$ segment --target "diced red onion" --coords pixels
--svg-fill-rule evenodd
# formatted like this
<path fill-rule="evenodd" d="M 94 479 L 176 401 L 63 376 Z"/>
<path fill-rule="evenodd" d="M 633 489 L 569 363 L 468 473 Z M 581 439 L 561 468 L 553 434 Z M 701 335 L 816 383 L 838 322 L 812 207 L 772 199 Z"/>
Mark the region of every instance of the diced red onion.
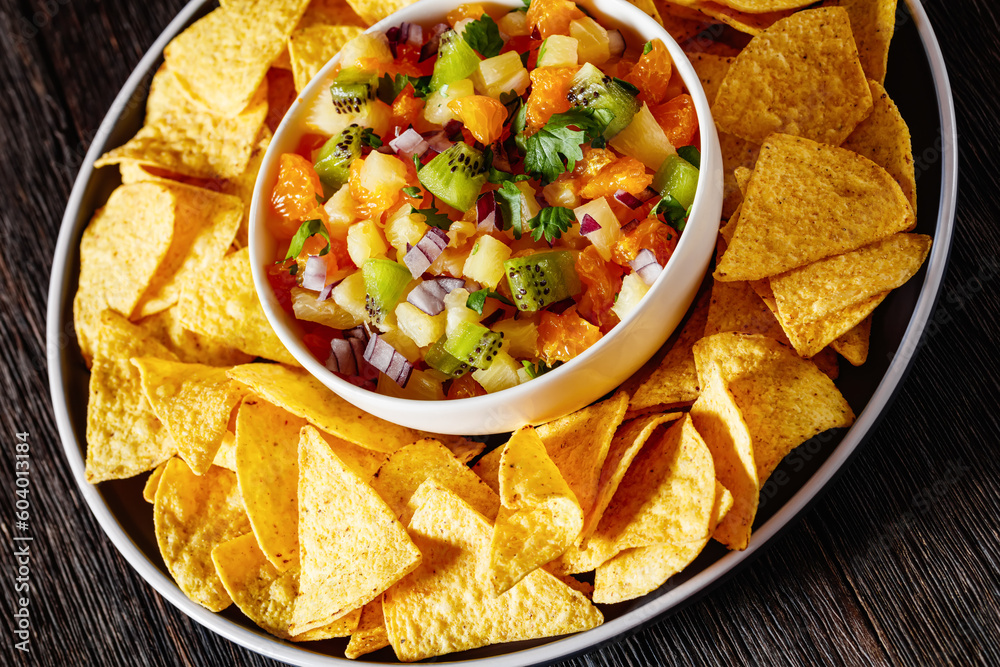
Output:
<path fill-rule="evenodd" d="M 612 57 L 621 55 L 626 50 L 626 43 L 620 31 L 616 30 L 608 30 L 607 32 L 608 36 L 610 53 Z"/>
<path fill-rule="evenodd" d="M 424 137 L 430 149 L 438 153 L 442 153 L 454 144 L 446 136 L 444 131 L 437 131 Z"/>
<path fill-rule="evenodd" d="M 362 341 L 366 344 L 370 336 L 368 331 L 362 324 L 353 328 L 342 331 L 345 339 L 358 339 Z"/>
<path fill-rule="evenodd" d="M 580 233 L 585 236 L 602 229 L 600 225 L 590 214 L 584 214 L 581 224 Z"/>
<path fill-rule="evenodd" d="M 407 36 L 405 39 L 411 46 L 421 46 L 423 39 L 423 28 L 418 24 L 403 24 L 409 27 Z"/>
<path fill-rule="evenodd" d="M 414 366 L 390 344 L 377 334 L 372 334 L 364 353 L 364 359 L 377 369 L 384 373 L 401 387 L 405 388 Z"/>
<path fill-rule="evenodd" d="M 640 250 L 635 259 L 629 262 L 632 268 L 647 285 L 652 285 L 663 269 L 658 262 L 654 252 L 651 249 L 645 248 Z"/>
<path fill-rule="evenodd" d="M 477 200 L 477 215 L 478 231 L 485 232 L 493 231 L 502 227 L 502 220 L 498 219 L 499 211 L 497 206 L 494 191 L 489 191 Z"/>
<path fill-rule="evenodd" d="M 310 255 L 306 262 L 302 277 L 302 287 L 309 290 L 319 291 L 324 289 L 326 280 L 327 264 L 323 257 L 316 255 Z"/>
<path fill-rule="evenodd" d="M 420 53 L 419 62 L 422 62 L 437 54 L 439 47 L 441 35 L 451 29 L 449 25 L 444 23 L 440 23 L 433 26 L 429 39 L 422 47 Z"/>
<path fill-rule="evenodd" d="M 325 286 L 324 286 L 317 297 L 317 301 L 324 301 L 330 298 L 332 294 L 333 289 L 338 285 L 340 281 L 335 281 Z"/>
<path fill-rule="evenodd" d="M 407 302 L 429 315 L 433 316 L 442 313 L 445 308 L 444 299 L 452 290 L 465 286 L 465 281 L 457 278 L 442 277 L 430 280 L 424 280 L 407 295 Z"/>
<path fill-rule="evenodd" d="M 443 130 L 445 137 L 449 139 L 460 133 L 463 126 L 461 122 L 455 119 L 451 119 L 444 124 Z"/>
<path fill-rule="evenodd" d="M 358 375 L 358 366 L 354 348 L 348 339 L 336 338 L 331 341 L 331 353 L 325 364 L 328 369 L 334 372 L 349 376 Z"/>
<path fill-rule="evenodd" d="M 417 131 L 410 127 L 397 137 L 391 140 L 388 144 L 391 148 L 397 154 L 408 158 L 415 154 L 419 156 L 423 154 L 430 147 L 424 139 Z"/>
<path fill-rule="evenodd" d="M 634 210 L 642 206 L 643 202 L 642 200 L 624 190 L 617 190 L 614 195 L 615 199 L 622 204 Z"/>
<path fill-rule="evenodd" d="M 415 278 L 419 277 L 440 255 L 448 244 L 449 240 L 447 234 L 442 230 L 436 227 L 429 227 L 428 229 L 414 247 L 407 244 L 407 253 L 403 256 L 404 264 L 410 269 L 411 275 Z"/>

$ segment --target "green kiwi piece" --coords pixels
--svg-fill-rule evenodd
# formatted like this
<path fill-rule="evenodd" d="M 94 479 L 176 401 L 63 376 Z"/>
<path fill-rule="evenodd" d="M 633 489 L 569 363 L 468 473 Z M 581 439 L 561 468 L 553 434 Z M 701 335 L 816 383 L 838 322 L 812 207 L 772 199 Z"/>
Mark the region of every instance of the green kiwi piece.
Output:
<path fill-rule="evenodd" d="M 609 76 L 590 63 L 585 63 L 573 78 L 566 98 L 575 107 L 599 109 L 608 109 L 613 117 L 604 131 L 604 138 L 609 140 L 628 126 L 640 106 L 636 98 Z"/>
<path fill-rule="evenodd" d="M 357 124 L 351 124 L 339 134 L 332 137 L 323 145 L 319 152 L 314 167 L 323 185 L 326 196 L 330 196 L 342 187 L 348 181 L 350 164 L 362 155 L 362 135 L 363 129 Z"/>
<path fill-rule="evenodd" d="M 367 111 L 369 106 L 375 99 L 378 86 L 378 79 L 377 74 L 367 71 L 354 68 L 349 68 L 341 71 L 331 85 L 330 90 L 335 110 L 342 115 L 358 115 Z"/>
<path fill-rule="evenodd" d="M 482 325 L 471 322 L 463 322 L 446 338 L 443 350 L 458 360 L 476 368 L 486 370 L 492 363 L 494 358 L 501 347 L 503 336 L 503 332 L 495 332 Z"/>
<path fill-rule="evenodd" d="M 474 206 L 487 177 L 487 170 L 482 153 L 463 142 L 457 142 L 422 167 L 418 173 L 418 178 L 425 188 L 439 199 L 460 211 L 466 211 Z"/>
<path fill-rule="evenodd" d="M 696 194 L 699 175 L 699 169 L 678 155 L 669 155 L 657 171 L 652 182 L 652 187 L 660 193 L 662 197 L 672 196 L 686 209 L 692 205 Z"/>
<path fill-rule="evenodd" d="M 547 251 L 526 256 L 509 259 L 504 262 L 504 268 L 515 305 L 522 311 L 535 311 L 579 293 L 582 287 L 575 269 L 575 257 L 571 251 Z"/>
<path fill-rule="evenodd" d="M 376 259 L 366 259 L 361 268 L 366 290 L 365 305 L 367 318 L 373 326 L 381 328 L 387 316 L 394 311 L 406 287 L 412 279 L 409 269 L 403 265 L 387 259 Z"/>
<path fill-rule="evenodd" d="M 452 378 L 458 378 L 464 375 L 470 370 L 470 366 L 445 350 L 444 345 L 447 337 L 443 336 L 429 347 L 425 355 L 424 360 L 430 367 L 439 371 Z"/>
<path fill-rule="evenodd" d="M 438 56 L 434 66 L 429 86 L 432 91 L 438 90 L 443 86 L 468 77 L 479 68 L 480 59 L 462 36 L 453 30 L 449 30 L 440 36 Z"/>

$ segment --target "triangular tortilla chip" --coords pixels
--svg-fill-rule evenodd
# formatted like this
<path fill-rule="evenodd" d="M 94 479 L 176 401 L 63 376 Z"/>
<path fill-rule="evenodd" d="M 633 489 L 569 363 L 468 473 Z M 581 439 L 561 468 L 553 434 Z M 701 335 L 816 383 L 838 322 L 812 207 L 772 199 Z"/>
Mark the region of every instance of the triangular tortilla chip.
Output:
<path fill-rule="evenodd" d="M 370 602 L 417 566 L 422 556 L 392 511 L 371 487 L 342 461 L 323 439 L 302 437 L 299 448 L 299 550 L 301 567 L 300 594 L 296 600 L 291 631 L 293 636 L 326 625 Z"/>
<path fill-rule="evenodd" d="M 227 431 L 213 461 L 214 465 L 236 472 L 236 461 L 235 457 L 236 447 L 235 435 L 232 431 L 228 430 Z M 231 422 L 230 428 L 235 428 Z"/>
<path fill-rule="evenodd" d="M 733 57 L 727 57 L 698 52 L 686 53 L 700 80 L 710 106 L 714 101 L 719 88 L 734 59 Z"/>
<path fill-rule="evenodd" d="M 136 324 L 145 334 L 161 343 L 177 356 L 178 360 L 185 363 L 196 363 L 214 366 L 231 366 L 251 362 L 253 357 L 214 339 L 195 333 L 184 328 L 179 319 L 179 307 L 173 306 L 136 322 Z"/>
<path fill-rule="evenodd" d="M 347 42 L 363 32 L 362 28 L 355 26 L 317 24 L 296 30 L 291 36 L 288 43 L 288 50 L 296 91 L 300 93 L 310 81 L 331 58 L 336 55 Z"/>
<path fill-rule="evenodd" d="M 720 131 L 718 135 L 723 159 L 724 184 L 722 218 L 732 219 L 744 196 L 743 189 L 736 177 L 737 169 L 753 169 L 759 156 L 761 148 L 760 144 L 747 141 L 739 137 Z"/>
<path fill-rule="evenodd" d="M 848 13 L 861 64 L 867 77 L 880 83 L 884 82 L 890 42 L 895 30 L 897 19 L 896 14 L 897 0 L 837 0 L 837 4 L 845 9 Z"/>
<path fill-rule="evenodd" d="M 872 321 L 873 316 L 869 315 L 859 324 L 829 344 L 829 346 L 855 366 L 859 366 L 865 363 L 868 354 Z"/>
<path fill-rule="evenodd" d="M 573 590 L 543 570 L 534 571 L 504 595 L 493 596 L 488 582 L 480 575 L 480 565 L 488 556 L 492 530 L 487 520 L 454 494 L 428 481 L 418 493 L 425 499 L 411 520 L 409 532 L 424 558 L 419 567 L 387 592 L 383 599 L 383 611 L 389 639 L 400 661 L 413 661 L 490 644 L 558 635 L 590 629 L 603 622 L 603 616 L 584 595 Z"/>
<path fill-rule="evenodd" d="M 499 468 L 503 447 L 497 447 L 484 455 L 472 467 L 473 472 L 499 496 L 500 491 L 499 482 Z"/>
<path fill-rule="evenodd" d="M 162 474 L 166 467 L 167 461 L 159 465 L 151 472 L 144 485 L 143 490 L 143 498 L 152 505 L 155 501 L 155 496 Z"/>
<path fill-rule="evenodd" d="M 350 640 L 345 650 L 345 656 L 350 659 L 356 659 L 361 656 L 389 646 L 389 641 L 385 625 L 381 595 L 371 602 L 365 605 L 361 612 L 360 620 L 356 629 L 351 635 Z"/>
<path fill-rule="evenodd" d="M 740 32 L 751 35 L 758 35 L 772 26 L 778 21 L 790 15 L 790 11 L 774 11 L 759 13 L 751 13 L 743 12 L 709 0 L 698 0 L 696 6 L 699 12 Z"/>

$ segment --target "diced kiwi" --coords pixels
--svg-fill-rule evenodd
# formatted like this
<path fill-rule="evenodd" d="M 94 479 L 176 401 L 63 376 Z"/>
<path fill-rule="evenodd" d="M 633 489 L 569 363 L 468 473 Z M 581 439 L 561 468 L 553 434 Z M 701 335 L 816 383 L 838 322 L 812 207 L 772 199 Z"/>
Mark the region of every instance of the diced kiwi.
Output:
<path fill-rule="evenodd" d="M 640 107 L 635 97 L 612 78 L 590 63 L 585 63 L 572 80 L 567 98 L 572 106 L 585 108 L 606 109 L 611 112 L 612 118 L 604 132 L 604 138 L 609 140 L 627 126 Z"/>
<path fill-rule="evenodd" d="M 412 279 L 409 269 L 403 265 L 387 259 L 374 258 L 365 260 L 361 268 L 365 286 L 365 310 L 368 321 L 374 326 L 381 328 L 387 316 L 394 311 L 406 287 Z"/>
<path fill-rule="evenodd" d="M 575 258 L 571 251 L 547 251 L 526 256 L 509 259 L 504 262 L 504 268 L 515 305 L 522 311 L 535 311 L 579 293 L 582 286 L 575 269 Z"/>
<path fill-rule="evenodd" d="M 452 378 L 458 378 L 464 375 L 469 371 L 471 367 L 445 350 L 446 337 L 444 335 L 428 348 L 423 360 L 432 368 Z"/>
<path fill-rule="evenodd" d="M 320 150 L 314 167 L 322 183 L 326 195 L 330 196 L 342 187 L 348 180 L 350 164 L 362 155 L 362 135 L 363 129 L 357 124 L 351 124 L 340 133 L 327 140 Z"/>
<path fill-rule="evenodd" d="M 696 167 L 677 155 L 669 155 L 657 171 L 652 182 L 652 187 L 660 193 L 662 197 L 672 196 L 686 209 L 692 205 L 696 193 L 699 175 L 699 171 Z"/>
<path fill-rule="evenodd" d="M 476 368 L 485 369 L 489 368 L 501 347 L 503 336 L 502 332 L 495 332 L 480 324 L 472 322 L 463 322 L 446 339 L 443 347 L 446 352 L 458 360 Z"/>
<path fill-rule="evenodd" d="M 335 112 L 342 117 L 349 117 L 353 123 L 355 118 L 362 119 L 368 115 L 370 108 L 376 97 L 378 86 L 378 78 L 376 73 L 354 68 L 348 68 L 340 72 L 330 87 L 330 91 Z"/>
<path fill-rule="evenodd" d="M 422 167 L 418 174 L 419 180 L 427 190 L 450 206 L 462 211 L 471 209 L 476 202 L 487 176 L 487 169 L 482 153 L 462 142 L 457 142 Z"/>
<path fill-rule="evenodd" d="M 449 30 L 440 36 L 438 56 L 435 63 L 431 79 L 429 83 L 430 89 L 435 91 L 448 84 L 469 77 L 479 67 L 480 59 L 466 41 L 463 36 L 453 30 Z"/>

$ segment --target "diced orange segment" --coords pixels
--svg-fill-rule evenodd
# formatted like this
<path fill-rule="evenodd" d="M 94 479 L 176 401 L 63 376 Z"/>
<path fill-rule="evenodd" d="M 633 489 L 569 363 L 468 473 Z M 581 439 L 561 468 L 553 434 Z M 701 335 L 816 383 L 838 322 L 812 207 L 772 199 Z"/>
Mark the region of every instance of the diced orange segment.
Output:
<path fill-rule="evenodd" d="M 653 116 L 662 128 L 673 146 L 678 147 L 691 145 L 698 128 L 697 115 L 693 100 L 689 94 L 680 94 L 667 102 L 651 109 Z"/>
<path fill-rule="evenodd" d="M 582 318 L 577 312 L 574 306 L 559 314 L 546 311 L 542 313 L 538 331 L 537 343 L 541 360 L 550 366 L 557 361 L 569 361 L 585 351 L 602 337 L 600 329 Z"/>
<path fill-rule="evenodd" d="M 580 193 L 584 199 L 596 199 L 600 197 L 613 197 L 618 190 L 624 190 L 631 194 L 636 195 L 642 192 L 651 184 L 653 176 L 647 173 L 644 165 L 633 157 L 624 157 L 605 166 L 583 186 Z"/>
<path fill-rule="evenodd" d="M 617 263 L 623 266 L 635 258 L 641 249 L 649 249 L 653 251 L 659 264 L 665 266 L 678 242 L 678 232 L 668 225 L 655 218 L 647 218 L 620 238 L 612 251 L 612 259 Z"/>
<path fill-rule="evenodd" d="M 663 101 L 671 78 L 672 68 L 672 62 L 666 47 L 659 40 L 652 40 L 649 52 L 641 56 L 636 64 L 629 73 L 622 78 L 637 87 L 640 91 L 640 98 L 651 104 L 657 104 Z"/>
<path fill-rule="evenodd" d="M 397 157 L 372 151 L 367 158 L 358 159 L 351 163 L 348 182 L 351 196 L 357 203 L 356 210 L 363 217 L 376 218 L 397 203 L 402 195 L 401 190 L 409 184 L 407 165 Z"/>
<path fill-rule="evenodd" d="M 415 97 L 413 87 L 408 84 L 392 103 L 389 133 L 390 137 L 397 136 L 417 121 L 424 108 L 424 100 Z"/>
<path fill-rule="evenodd" d="M 569 111 L 570 104 L 567 98 L 571 82 L 579 67 L 544 67 L 533 70 L 530 74 L 532 85 L 531 92 L 526 102 L 526 120 L 529 126 L 536 127 L 541 127 L 546 124 L 553 114 Z"/>
<path fill-rule="evenodd" d="M 312 165 L 306 158 L 294 153 L 281 154 L 278 178 L 271 195 L 271 204 L 273 211 L 278 215 L 269 217 L 274 235 L 283 240 L 292 238 L 307 215 L 317 206 L 317 197 L 322 197 L 323 193 L 322 185 Z"/>
<path fill-rule="evenodd" d="M 532 0 L 526 14 L 527 23 L 530 28 L 537 28 L 543 40 L 553 34 L 569 35 L 569 27 L 572 20 L 585 17 L 584 13 L 571 0 Z"/>
<path fill-rule="evenodd" d="M 450 400 L 487 395 L 486 391 L 469 373 L 457 379 L 453 380 L 446 396 Z"/>
<path fill-rule="evenodd" d="M 478 142 L 488 145 L 494 143 L 499 139 L 503 131 L 503 124 L 507 117 L 507 109 L 501 102 L 491 97 L 479 95 L 473 95 L 452 100 L 448 103 L 448 107 L 469 131 Z"/>
<path fill-rule="evenodd" d="M 601 148 L 593 148 L 588 145 L 583 148 L 583 157 L 577 161 L 573 171 L 573 175 L 580 180 L 583 186 L 593 178 L 605 167 L 613 163 L 617 158 L 613 152 L 607 149 Z"/>
<path fill-rule="evenodd" d="M 591 321 L 597 321 L 614 306 L 615 296 L 621 288 L 623 269 L 616 264 L 604 261 L 594 246 L 588 246 L 578 254 L 575 265 L 576 271 L 586 288 L 583 295 L 578 302 L 578 310 L 588 317 Z"/>
<path fill-rule="evenodd" d="M 476 3 L 467 3 L 459 6 L 449 12 L 446 16 L 446 20 L 449 25 L 453 27 L 460 21 L 466 19 L 477 19 L 486 13 L 485 8 L 482 4 Z"/>

